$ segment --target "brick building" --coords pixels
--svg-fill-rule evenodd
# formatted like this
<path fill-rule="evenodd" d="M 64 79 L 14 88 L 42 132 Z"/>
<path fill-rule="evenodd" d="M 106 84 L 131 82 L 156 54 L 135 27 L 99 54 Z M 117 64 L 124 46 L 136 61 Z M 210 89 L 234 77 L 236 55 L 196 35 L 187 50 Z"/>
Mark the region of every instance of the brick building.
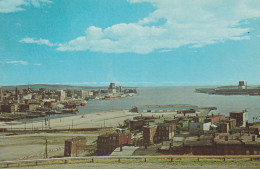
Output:
<path fill-rule="evenodd" d="M 154 142 L 156 143 L 160 143 L 164 141 L 168 141 L 171 140 L 174 136 L 174 135 L 176 128 L 176 124 L 168 123 L 164 123 L 162 124 L 158 124 L 157 131 L 155 135 Z"/>
<path fill-rule="evenodd" d="M 229 125 L 229 123 L 225 122 L 221 122 L 220 124 L 219 122 L 219 128 L 218 132 L 223 133 L 229 133 L 229 128 L 230 130 Z"/>
<path fill-rule="evenodd" d="M 77 156 L 82 152 L 83 152 L 86 146 L 86 137 L 75 137 L 77 138 L 73 138 L 69 140 L 67 140 L 65 141 L 64 156 L 69 157 L 73 157 Z"/>
<path fill-rule="evenodd" d="M 246 125 L 248 122 L 248 114 L 247 110 L 244 110 L 240 112 L 238 111 L 236 111 L 230 112 L 230 118 L 235 119 L 236 119 L 236 126 L 239 127 L 246 127 Z"/>
<path fill-rule="evenodd" d="M 129 124 L 129 128 L 132 130 L 142 129 L 143 125 L 144 127 L 145 121 L 144 119 L 133 119 L 135 120 L 131 120 Z"/>
<path fill-rule="evenodd" d="M 16 106 L 13 104 L 5 104 L 1 105 L 1 110 L 2 112 L 13 113 L 16 111 Z"/>
<path fill-rule="evenodd" d="M 157 132 L 157 125 L 152 125 L 150 126 L 144 126 L 143 129 L 143 141 L 144 145 L 149 145 L 154 144 L 154 140 L 156 132 Z"/>
<path fill-rule="evenodd" d="M 132 137 L 131 133 L 113 133 L 115 134 L 110 134 L 102 135 L 98 136 L 97 143 L 97 151 L 98 155 L 108 155 L 112 153 L 116 148 L 120 146 L 127 145 L 131 144 L 131 137 Z"/>
<path fill-rule="evenodd" d="M 179 154 L 207 155 L 260 155 L 260 139 L 258 138 L 254 135 L 249 135 L 245 134 L 240 136 L 238 135 L 232 135 L 231 137 L 227 136 L 222 137 L 218 136 L 215 137 L 211 135 L 202 137 L 196 140 L 188 140 L 184 141 L 182 145 L 177 147 L 174 147 L 170 150 L 171 154 Z M 175 151 L 178 150 L 180 151 Z"/>
<path fill-rule="evenodd" d="M 206 122 L 211 122 L 212 124 L 219 123 L 221 121 L 225 120 L 225 115 L 216 115 L 212 114 L 212 116 L 206 118 L 205 121 Z"/>

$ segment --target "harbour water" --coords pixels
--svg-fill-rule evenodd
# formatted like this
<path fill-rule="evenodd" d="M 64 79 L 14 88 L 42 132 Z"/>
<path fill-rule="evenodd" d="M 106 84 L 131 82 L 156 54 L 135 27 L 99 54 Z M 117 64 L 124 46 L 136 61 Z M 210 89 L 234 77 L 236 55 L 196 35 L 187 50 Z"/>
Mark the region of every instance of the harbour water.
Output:
<path fill-rule="evenodd" d="M 154 105 L 159 104 L 163 105 L 168 104 L 191 104 L 196 105 L 200 107 L 215 107 L 219 108 L 213 113 L 219 113 L 227 115 L 232 111 L 242 111 L 243 109 L 247 109 L 249 113 L 249 121 L 252 122 L 254 116 L 260 117 L 260 96 L 232 95 L 211 95 L 199 93 L 194 93 L 196 87 L 184 87 L 151 87 L 139 88 L 137 89 L 138 95 L 134 97 L 131 97 L 113 100 L 105 100 L 89 101 L 88 106 L 79 108 L 80 114 L 96 112 L 116 110 L 130 109 L 134 106 L 141 105 Z"/>
<path fill-rule="evenodd" d="M 243 109 L 247 109 L 249 113 L 249 121 L 252 122 L 254 116 L 260 117 L 260 96 L 233 95 L 211 95 L 199 93 L 194 93 L 196 87 L 188 87 L 147 87 L 137 88 L 138 95 L 133 97 L 128 97 L 119 99 L 111 100 L 92 100 L 88 101 L 88 105 L 84 107 L 79 107 L 79 113 L 77 114 L 82 114 L 107 111 L 120 110 L 130 110 L 133 106 L 142 105 L 151 105 L 182 104 L 191 104 L 196 105 L 200 107 L 217 107 L 217 110 L 211 112 L 218 113 L 228 115 L 232 111 L 242 111 Z M 67 116 L 72 116 L 75 114 L 64 114 L 62 115 L 52 115 L 51 119 L 52 118 L 57 118 Z"/>

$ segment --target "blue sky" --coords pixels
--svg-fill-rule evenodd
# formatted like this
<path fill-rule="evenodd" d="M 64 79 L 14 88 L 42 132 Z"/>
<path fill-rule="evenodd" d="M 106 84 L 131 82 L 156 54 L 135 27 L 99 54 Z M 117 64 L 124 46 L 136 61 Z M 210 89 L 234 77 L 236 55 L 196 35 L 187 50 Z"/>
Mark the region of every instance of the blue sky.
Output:
<path fill-rule="evenodd" d="M 100 86 L 108 85 L 109 82 L 115 82 L 122 85 L 135 86 L 169 86 L 192 85 L 217 85 L 236 84 L 240 80 L 248 81 L 248 84 L 260 84 L 260 28 L 260 0 L 214 0 L 210 1 L 192 0 L 183 1 L 179 0 L 77 0 L 70 1 L 64 0 L 0 0 L 0 85 L 15 85 L 19 84 L 36 83 L 62 84 Z"/>

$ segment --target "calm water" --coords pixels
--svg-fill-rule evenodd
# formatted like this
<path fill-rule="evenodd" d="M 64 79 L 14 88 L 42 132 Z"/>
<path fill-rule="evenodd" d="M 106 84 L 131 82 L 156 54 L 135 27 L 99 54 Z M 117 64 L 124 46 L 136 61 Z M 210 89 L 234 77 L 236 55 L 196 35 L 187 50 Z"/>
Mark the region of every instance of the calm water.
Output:
<path fill-rule="evenodd" d="M 203 94 L 194 92 L 195 88 L 199 87 L 152 87 L 150 88 L 137 88 L 138 95 L 134 97 L 129 97 L 120 99 L 112 100 L 98 100 L 88 101 L 88 105 L 85 107 L 79 107 L 79 114 L 91 113 L 105 111 L 118 110 L 129 109 L 137 105 L 150 105 L 159 104 L 163 105 L 168 104 L 191 104 L 196 105 L 200 107 L 208 107 L 213 106 L 218 108 L 218 110 L 213 112 L 224 114 L 227 115 L 232 111 L 240 111 L 246 108 L 249 113 L 249 121 L 252 122 L 252 116 L 260 116 L 260 96 L 242 96 L 236 95 L 232 96 L 212 95 Z M 52 118 L 59 117 L 70 116 L 72 115 L 56 115 Z"/>

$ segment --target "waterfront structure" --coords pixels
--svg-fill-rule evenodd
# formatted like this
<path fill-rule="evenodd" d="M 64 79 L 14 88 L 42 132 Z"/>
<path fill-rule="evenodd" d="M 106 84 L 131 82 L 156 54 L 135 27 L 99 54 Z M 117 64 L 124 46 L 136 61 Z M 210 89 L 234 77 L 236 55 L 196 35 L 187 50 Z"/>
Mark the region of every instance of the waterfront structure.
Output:
<path fill-rule="evenodd" d="M 179 111 L 181 114 L 181 111 L 190 110 L 196 110 L 191 112 L 196 112 L 194 111 L 198 110 L 198 106 L 191 105 L 187 104 L 177 104 L 175 105 L 151 105 L 137 106 L 132 108 L 132 111 L 135 112 L 141 113 L 142 112 L 175 112 Z"/>
<path fill-rule="evenodd" d="M 75 157 L 79 155 L 79 154 L 85 150 L 86 144 L 86 137 L 75 137 L 77 138 L 73 138 L 65 141 L 64 156 L 69 157 Z"/>

